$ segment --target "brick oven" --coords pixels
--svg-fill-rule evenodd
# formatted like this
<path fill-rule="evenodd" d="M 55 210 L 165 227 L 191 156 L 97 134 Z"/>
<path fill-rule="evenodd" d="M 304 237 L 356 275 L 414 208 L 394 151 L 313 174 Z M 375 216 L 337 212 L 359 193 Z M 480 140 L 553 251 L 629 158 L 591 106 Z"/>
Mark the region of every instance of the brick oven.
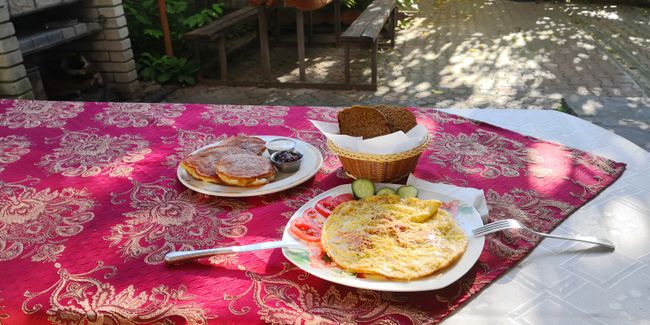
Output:
<path fill-rule="evenodd" d="M 61 69 L 62 64 L 69 71 L 79 71 L 84 72 L 86 67 L 90 67 L 103 85 L 124 99 L 131 99 L 138 86 L 136 68 L 124 11 L 121 0 L 0 0 L 0 97 L 27 98 L 53 97 L 48 92 L 47 84 L 43 87 L 43 82 L 50 78 L 61 87 L 74 86 L 74 84 L 88 82 L 92 76 L 81 76 L 71 77 L 65 82 L 61 82 L 48 74 L 57 74 L 53 70 Z M 87 66 L 66 66 L 66 56 L 75 56 L 75 60 L 85 62 Z"/>

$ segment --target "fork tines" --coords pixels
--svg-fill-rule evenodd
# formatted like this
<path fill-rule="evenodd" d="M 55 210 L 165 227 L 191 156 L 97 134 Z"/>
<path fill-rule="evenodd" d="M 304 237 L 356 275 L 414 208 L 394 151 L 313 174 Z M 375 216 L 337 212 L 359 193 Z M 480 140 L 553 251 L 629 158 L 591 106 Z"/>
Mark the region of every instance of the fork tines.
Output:
<path fill-rule="evenodd" d="M 491 231 L 498 228 L 507 227 L 509 224 L 509 220 L 505 219 L 507 220 L 501 220 L 493 222 L 472 230 L 472 234 L 475 236 L 479 236 L 484 233 Z"/>

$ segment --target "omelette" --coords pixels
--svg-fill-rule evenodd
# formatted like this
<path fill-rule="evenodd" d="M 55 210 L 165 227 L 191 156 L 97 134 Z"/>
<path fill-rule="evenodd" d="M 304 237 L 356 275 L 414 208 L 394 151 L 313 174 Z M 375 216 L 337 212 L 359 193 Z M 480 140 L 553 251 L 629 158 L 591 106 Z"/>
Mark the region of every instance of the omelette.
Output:
<path fill-rule="evenodd" d="M 409 280 L 429 275 L 452 264 L 463 255 L 467 247 L 467 238 L 464 232 L 447 212 L 440 208 L 441 202 L 436 200 L 402 199 L 397 195 L 374 195 L 363 200 L 346 202 L 338 206 L 328 218 L 323 227 L 321 242 L 327 254 L 337 265 L 351 272 L 382 276 L 393 279 Z"/>

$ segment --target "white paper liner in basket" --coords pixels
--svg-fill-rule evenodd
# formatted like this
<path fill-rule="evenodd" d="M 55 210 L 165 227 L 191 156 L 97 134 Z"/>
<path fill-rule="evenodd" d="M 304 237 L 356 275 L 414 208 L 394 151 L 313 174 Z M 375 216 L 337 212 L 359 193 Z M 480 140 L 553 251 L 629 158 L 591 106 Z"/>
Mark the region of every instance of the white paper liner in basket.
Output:
<path fill-rule="evenodd" d="M 347 151 L 378 155 L 389 155 L 407 151 L 417 147 L 428 138 L 428 130 L 423 126 L 418 124 L 406 133 L 399 131 L 387 135 L 366 139 L 339 134 L 339 128 L 338 123 L 332 123 L 310 120 L 313 125 L 320 130 L 322 134 L 339 148 Z"/>

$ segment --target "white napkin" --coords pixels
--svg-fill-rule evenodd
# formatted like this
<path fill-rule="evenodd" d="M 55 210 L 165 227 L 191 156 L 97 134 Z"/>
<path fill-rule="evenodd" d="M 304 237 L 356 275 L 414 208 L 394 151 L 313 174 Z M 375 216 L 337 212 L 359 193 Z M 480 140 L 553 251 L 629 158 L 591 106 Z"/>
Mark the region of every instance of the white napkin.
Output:
<path fill-rule="evenodd" d="M 480 215 L 483 223 L 487 223 L 487 217 L 489 212 L 483 190 L 465 187 L 460 187 L 453 185 L 438 183 L 433 183 L 416 177 L 411 173 L 407 181 L 407 185 L 411 185 L 417 188 L 420 192 L 425 191 L 429 191 L 446 195 L 450 197 L 467 203 L 473 205 Z"/>
<path fill-rule="evenodd" d="M 311 120 L 309 121 L 317 128 L 330 140 L 338 147 L 345 150 L 356 152 L 360 152 L 372 154 L 393 154 L 406 151 L 416 147 L 426 138 L 428 131 L 424 126 L 418 124 L 406 133 L 400 131 L 385 135 L 364 140 L 362 137 L 355 137 L 339 134 L 339 127 L 337 123 L 333 123 Z"/>

